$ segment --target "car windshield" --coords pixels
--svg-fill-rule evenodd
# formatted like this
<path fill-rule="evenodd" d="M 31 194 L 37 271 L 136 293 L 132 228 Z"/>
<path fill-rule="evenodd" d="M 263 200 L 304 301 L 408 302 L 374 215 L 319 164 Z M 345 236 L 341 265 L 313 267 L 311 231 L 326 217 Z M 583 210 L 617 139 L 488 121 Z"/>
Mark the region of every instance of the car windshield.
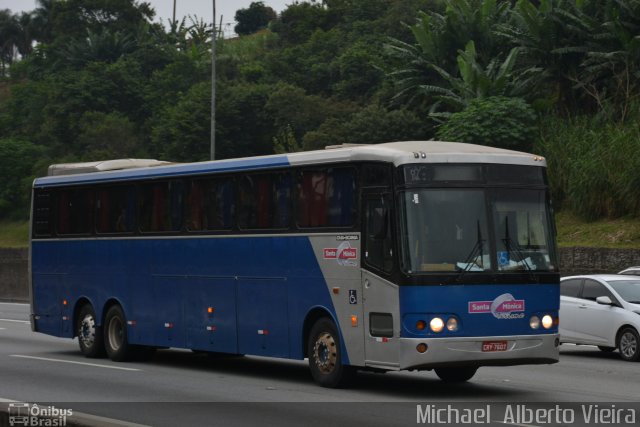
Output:
<path fill-rule="evenodd" d="M 401 194 L 402 256 L 403 268 L 408 274 L 433 272 L 535 271 L 556 271 L 556 263 L 545 190 L 505 189 L 481 189 L 439 188 L 407 190 Z"/>
<path fill-rule="evenodd" d="M 615 281 L 611 280 L 613 281 L 608 281 L 609 285 L 619 294 L 621 298 L 630 303 L 640 304 L 640 280 L 625 280 Z"/>

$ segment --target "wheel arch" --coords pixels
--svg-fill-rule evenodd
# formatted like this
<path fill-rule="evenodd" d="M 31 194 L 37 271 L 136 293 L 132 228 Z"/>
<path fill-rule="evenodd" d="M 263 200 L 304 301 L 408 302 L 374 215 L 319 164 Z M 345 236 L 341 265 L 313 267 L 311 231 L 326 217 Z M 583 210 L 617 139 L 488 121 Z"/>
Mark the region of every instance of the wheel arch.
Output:
<path fill-rule="evenodd" d="M 636 333 L 640 334 L 640 331 L 635 325 L 626 323 L 619 327 L 616 333 L 615 342 L 615 347 L 619 346 L 621 336 L 623 331 L 630 328 L 636 331 Z"/>
<path fill-rule="evenodd" d="M 101 321 L 101 325 L 104 324 L 105 318 L 106 320 L 106 315 L 111 307 L 118 305 L 122 310 L 124 314 L 125 312 L 125 317 L 126 319 L 126 314 L 124 306 L 121 301 L 114 297 L 110 297 L 105 303 L 100 317 Z"/>
<path fill-rule="evenodd" d="M 303 357 L 308 357 L 307 345 L 308 339 L 311 329 L 317 320 L 321 318 L 325 317 L 329 319 L 335 324 L 339 334 L 341 335 L 340 328 L 338 323 L 333 315 L 327 308 L 320 306 L 316 306 L 311 309 L 307 314 L 303 323 L 303 328 L 302 332 L 301 343 L 303 351 Z"/>

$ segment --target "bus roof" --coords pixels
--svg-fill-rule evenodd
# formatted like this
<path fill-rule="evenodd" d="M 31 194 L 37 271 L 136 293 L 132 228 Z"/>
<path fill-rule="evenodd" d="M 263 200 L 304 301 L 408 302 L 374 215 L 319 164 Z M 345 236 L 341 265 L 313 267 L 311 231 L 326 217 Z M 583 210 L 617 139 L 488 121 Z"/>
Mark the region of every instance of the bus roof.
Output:
<path fill-rule="evenodd" d="M 151 159 L 117 159 L 115 160 L 75 163 L 67 163 L 50 165 L 48 169 L 48 176 L 53 176 L 79 174 L 108 171 L 128 169 L 169 165 L 173 163 Z"/>
<path fill-rule="evenodd" d="M 354 161 L 386 161 L 398 166 L 405 164 L 426 163 L 484 163 L 505 164 L 546 167 L 546 162 L 543 157 L 521 152 L 471 144 L 435 141 L 405 141 L 379 144 L 333 146 L 323 150 L 254 157 L 192 163 L 181 163 L 177 164 L 152 160 L 137 160 L 137 162 L 151 162 L 147 164 L 137 163 L 135 159 L 116 160 L 79 164 L 56 165 L 50 167 L 50 176 L 36 179 L 34 183 L 34 187 L 122 181 L 144 178 L 153 178 L 194 175 L 209 173 L 221 173 L 233 171 L 269 169 L 291 166 L 349 162 Z M 51 173 L 52 170 L 61 172 L 66 170 L 66 174 L 58 173 Z M 126 165 L 128 160 L 129 167 L 114 167 L 118 165 Z"/>

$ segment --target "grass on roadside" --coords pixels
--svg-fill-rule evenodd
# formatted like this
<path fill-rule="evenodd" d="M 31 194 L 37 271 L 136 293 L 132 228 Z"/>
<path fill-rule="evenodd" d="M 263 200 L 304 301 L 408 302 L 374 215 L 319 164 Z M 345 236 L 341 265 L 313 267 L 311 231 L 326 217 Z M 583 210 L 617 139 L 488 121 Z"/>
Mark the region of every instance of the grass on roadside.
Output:
<path fill-rule="evenodd" d="M 558 232 L 558 245 L 561 247 L 574 247 L 578 246 L 589 247 L 614 248 L 640 248 L 640 219 L 636 218 L 628 218 L 608 219 L 588 222 L 568 212 L 561 212 L 556 215 L 556 224 Z"/>
<path fill-rule="evenodd" d="M 17 222 L 12 222 L 2 221 L 0 224 L 0 248 L 15 248 L 26 247 L 28 246 L 29 232 L 29 221 Z"/>

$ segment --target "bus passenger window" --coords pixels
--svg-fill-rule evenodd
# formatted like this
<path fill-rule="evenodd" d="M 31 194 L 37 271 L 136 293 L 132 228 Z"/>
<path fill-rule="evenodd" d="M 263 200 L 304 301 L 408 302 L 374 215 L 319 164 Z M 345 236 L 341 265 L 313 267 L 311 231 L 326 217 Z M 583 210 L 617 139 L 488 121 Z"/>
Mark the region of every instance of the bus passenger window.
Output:
<path fill-rule="evenodd" d="M 297 184 L 297 225 L 302 228 L 329 227 L 344 227 L 353 225 L 356 213 L 356 203 L 355 170 L 351 168 L 328 168 L 324 170 L 316 170 L 302 171 L 298 177 Z"/>
<path fill-rule="evenodd" d="M 73 190 L 63 190 L 58 193 L 58 212 L 57 233 L 63 235 L 87 234 L 91 233 L 92 223 L 93 194 L 88 190 L 84 190 L 77 189 Z"/>
<path fill-rule="evenodd" d="M 209 179 L 205 180 L 194 180 L 189 184 L 188 193 L 186 197 L 186 211 L 187 229 L 190 231 L 204 231 L 231 230 L 233 223 L 233 216 L 235 209 L 235 204 L 233 182 L 231 179 Z"/>
<path fill-rule="evenodd" d="M 117 186 L 98 190 L 96 194 L 96 231 L 99 233 L 124 233 L 133 231 L 135 224 L 135 188 L 131 186 Z"/>
<path fill-rule="evenodd" d="M 157 183 L 143 185 L 141 189 L 140 206 L 140 230 L 143 232 L 156 232 L 179 231 L 182 226 L 182 212 L 183 186 L 180 181 L 171 182 Z"/>
<path fill-rule="evenodd" d="M 276 228 L 281 229 L 289 227 L 291 205 L 290 201 L 291 187 L 291 181 L 289 173 L 272 173 L 259 175 L 245 176 L 240 180 L 239 191 L 239 213 L 238 224 L 240 228 L 251 229 L 271 229 Z"/>

